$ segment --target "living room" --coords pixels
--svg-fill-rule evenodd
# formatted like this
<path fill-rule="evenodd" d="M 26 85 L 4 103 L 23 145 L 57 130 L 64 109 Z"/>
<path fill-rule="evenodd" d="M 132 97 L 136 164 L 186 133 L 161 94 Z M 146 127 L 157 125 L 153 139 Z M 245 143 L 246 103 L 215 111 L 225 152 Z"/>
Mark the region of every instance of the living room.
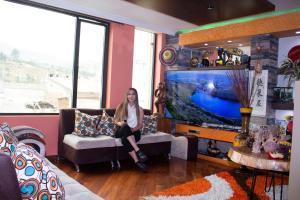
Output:
<path fill-rule="evenodd" d="M 285 88 L 283 94 L 297 96 L 294 82 L 287 84 L 287 80 L 277 74 L 277 68 L 281 66 L 292 48 L 299 45 L 300 41 L 295 29 L 292 25 L 273 25 L 274 30 L 267 32 L 254 32 L 261 28 L 253 25 L 255 31 L 246 29 L 248 36 L 243 35 L 239 27 L 228 34 L 226 26 L 221 32 L 214 34 L 219 25 L 214 24 L 210 33 L 203 33 L 197 26 L 233 19 L 240 19 L 244 23 L 253 23 L 258 20 L 280 17 L 297 13 L 300 3 L 292 0 L 283 2 L 274 0 L 250 3 L 237 3 L 242 11 L 231 16 L 224 15 L 224 11 L 233 12 L 230 5 L 211 0 L 203 2 L 199 6 L 204 15 L 202 21 L 198 23 L 187 20 L 187 13 L 182 11 L 178 16 L 167 9 L 176 7 L 180 2 L 167 2 L 175 6 L 148 5 L 142 1 L 87 1 L 81 2 L 72 0 L 62 1 L 17 1 L 2 1 L 0 8 L 1 23 L 3 28 L 0 41 L 0 92 L 1 98 L 0 123 L 6 122 L 17 132 L 16 126 L 25 126 L 41 137 L 34 147 L 44 144 L 46 156 L 54 165 L 81 184 L 90 192 L 103 199 L 171 199 L 178 195 L 188 199 L 217 199 L 242 198 L 272 199 L 273 192 L 256 191 L 257 187 L 251 192 L 251 181 L 253 165 L 249 167 L 244 179 L 244 183 L 237 183 L 235 171 L 246 164 L 229 159 L 227 155 L 242 128 L 241 119 L 237 122 L 229 118 L 236 115 L 230 108 L 225 115 L 219 113 L 223 106 L 219 106 L 217 110 L 210 110 L 204 105 L 215 105 L 216 99 L 207 96 L 205 101 L 195 101 L 193 107 L 185 98 L 192 99 L 200 96 L 206 83 L 201 83 L 199 78 L 212 76 L 202 73 L 218 71 L 226 77 L 226 68 L 216 66 L 219 61 L 226 65 L 231 54 L 224 53 L 230 49 L 242 50 L 233 55 L 233 61 L 238 59 L 239 63 L 232 63 L 233 67 L 245 66 L 243 55 L 248 55 L 249 68 L 252 69 L 259 64 L 263 73 L 268 72 L 264 80 L 268 84 L 263 93 L 264 110 L 253 109 L 251 123 L 262 126 L 280 123 L 285 130 L 287 123 L 286 116 L 293 116 L 295 123 L 293 131 L 298 130 L 297 106 L 295 99 L 293 108 L 270 108 L 275 95 L 272 87 Z M 85 151 L 85 145 L 76 144 L 73 135 L 76 108 L 83 113 L 102 116 L 105 112 L 112 118 L 115 109 L 124 99 L 124 95 L 131 86 L 138 90 L 140 106 L 145 109 L 145 116 L 154 113 L 158 119 L 158 134 L 143 136 L 140 145 L 142 150 L 149 156 L 147 173 L 142 173 L 121 149 L 122 144 L 110 138 L 104 142 L 88 143 L 88 147 L 97 151 Z M 293 144 L 290 174 L 290 179 L 284 174 L 283 198 L 297 199 L 297 175 L 292 170 L 299 166 L 295 158 L 300 150 L 297 144 Z M 157 92 L 159 83 L 164 83 L 167 88 L 166 94 L 167 100 L 157 106 L 158 97 Z M 280 197 L 280 180 L 276 178 L 275 197 Z M 250 15 L 256 16 L 262 13 L 263 17 L 244 21 L 244 17 Z M 193 183 L 200 191 L 176 192 L 188 188 L 192 188 Z M 218 83 L 214 85 L 207 84 L 208 90 L 213 90 L 222 84 Z M 185 6 L 192 10 L 198 4 L 193 1 Z M 215 181 L 231 180 L 215 188 Z M 256 185 L 263 183 L 259 169 Z M 279 97 L 278 103 L 287 105 L 284 98 Z M 230 22 L 227 26 L 238 26 L 239 22 Z M 22 137 L 23 141 L 33 132 L 27 132 Z M 194 89 L 193 80 L 199 84 Z M 297 141 L 298 136 L 294 134 L 293 141 Z M 208 190 L 218 192 L 215 196 Z M 215 92 L 213 97 L 222 95 Z M 276 32 L 289 32 L 281 35 Z M 89 199 L 83 196 L 76 199 Z M 211 156 L 215 152 L 219 157 Z M 257 102 L 261 99 L 253 99 Z"/>

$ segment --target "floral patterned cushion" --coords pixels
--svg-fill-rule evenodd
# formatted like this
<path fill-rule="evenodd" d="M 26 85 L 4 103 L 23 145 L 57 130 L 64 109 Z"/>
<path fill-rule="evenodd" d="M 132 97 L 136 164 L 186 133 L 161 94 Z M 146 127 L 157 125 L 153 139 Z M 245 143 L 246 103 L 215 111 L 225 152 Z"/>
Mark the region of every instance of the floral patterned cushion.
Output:
<path fill-rule="evenodd" d="M 39 154 L 31 147 L 22 143 L 19 143 L 16 149 L 15 154 L 13 161 L 15 168 L 20 188 L 22 199 L 38 200 L 43 199 L 48 200 L 52 199 L 61 200 L 65 199 L 65 192 L 61 182 L 58 177 L 54 172 L 44 157 Z"/>
<path fill-rule="evenodd" d="M 151 115 L 144 115 L 143 122 L 143 127 L 141 131 L 142 136 L 143 135 L 152 134 L 157 132 L 157 116 Z"/>
<path fill-rule="evenodd" d="M 99 133 L 97 130 L 97 126 L 101 118 L 102 117 L 97 115 L 93 116 L 80 112 L 79 110 L 75 110 L 75 126 L 73 134 L 80 136 L 84 136 L 95 137 L 99 135 Z"/>
<path fill-rule="evenodd" d="M 18 142 L 17 138 L 13 135 L 13 132 L 7 123 L 4 123 L 0 124 L 0 151 L 12 157 L 15 151 L 16 147 L 18 143 Z"/>
<path fill-rule="evenodd" d="M 101 122 L 100 120 L 97 130 L 98 129 L 99 134 L 104 135 L 110 136 L 113 137 L 115 136 L 116 126 L 113 122 L 113 117 L 109 116 L 104 110 L 103 113 L 103 114 L 101 118 Z"/>

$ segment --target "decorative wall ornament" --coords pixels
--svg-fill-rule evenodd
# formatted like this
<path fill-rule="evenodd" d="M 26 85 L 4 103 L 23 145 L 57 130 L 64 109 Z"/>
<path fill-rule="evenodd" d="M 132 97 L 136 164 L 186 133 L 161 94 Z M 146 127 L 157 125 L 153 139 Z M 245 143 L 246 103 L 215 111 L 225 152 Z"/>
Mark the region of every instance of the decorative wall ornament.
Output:
<path fill-rule="evenodd" d="M 171 47 L 167 47 L 163 48 L 160 52 L 159 56 L 160 62 L 164 65 L 171 66 L 175 64 L 177 59 L 177 53 L 175 48 Z"/>
<path fill-rule="evenodd" d="M 253 87 L 254 87 L 253 92 L 254 90 L 253 97 L 251 102 L 251 106 L 253 109 L 252 114 L 253 116 L 257 116 L 264 117 L 266 114 L 267 93 L 268 89 L 268 70 L 262 70 L 262 73 L 258 74 L 255 75 L 255 78 L 252 84 L 254 84 Z M 251 73 L 250 77 L 252 77 L 253 77 L 255 72 L 253 71 L 251 71 Z M 249 79 L 252 80 L 251 78 Z"/>

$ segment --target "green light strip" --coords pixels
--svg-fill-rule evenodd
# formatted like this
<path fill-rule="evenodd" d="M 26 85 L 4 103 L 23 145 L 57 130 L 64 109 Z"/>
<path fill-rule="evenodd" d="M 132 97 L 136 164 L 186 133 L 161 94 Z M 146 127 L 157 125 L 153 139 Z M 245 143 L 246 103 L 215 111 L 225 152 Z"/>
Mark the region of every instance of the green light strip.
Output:
<path fill-rule="evenodd" d="M 255 15 L 248 16 L 240 18 L 223 21 L 214 23 L 212 23 L 200 26 L 190 29 L 182 29 L 178 31 L 177 30 L 177 34 L 194 32 L 195 31 L 205 30 L 218 27 L 234 24 L 247 22 L 259 19 L 275 16 L 278 16 L 289 13 L 296 12 L 300 11 L 300 5 L 299 7 L 291 8 L 292 9 L 273 11 Z"/>

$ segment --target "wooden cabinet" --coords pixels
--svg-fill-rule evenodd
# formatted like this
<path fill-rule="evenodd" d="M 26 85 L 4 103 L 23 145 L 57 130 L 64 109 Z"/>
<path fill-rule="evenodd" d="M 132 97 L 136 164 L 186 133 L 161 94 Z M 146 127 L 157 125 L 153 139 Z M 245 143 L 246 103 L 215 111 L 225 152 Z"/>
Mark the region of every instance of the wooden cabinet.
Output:
<path fill-rule="evenodd" d="M 206 128 L 195 126 L 183 124 L 176 124 L 176 132 L 179 132 L 194 135 L 201 138 L 209 139 L 227 142 L 233 142 L 238 133 L 236 132 L 223 130 L 208 128 Z"/>
<path fill-rule="evenodd" d="M 167 118 L 159 118 L 158 121 L 157 130 L 163 132 L 167 133 L 171 133 L 171 120 Z"/>
<path fill-rule="evenodd" d="M 184 133 L 188 135 L 192 135 L 196 136 L 200 138 L 209 139 L 226 142 L 233 143 L 234 139 L 238 134 L 237 132 L 222 130 L 215 129 L 211 128 L 206 128 L 195 126 L 183 124 L 176 124 L 176 132 L 180 133 Z M 211 156 L 198 153 L 198 158 L 200 159 L 209 161 L 221 164 L 232 167 L 236 167 L 237 168 L 241 166 L 239 165 L 234 163 L 234 162 Z"/>

